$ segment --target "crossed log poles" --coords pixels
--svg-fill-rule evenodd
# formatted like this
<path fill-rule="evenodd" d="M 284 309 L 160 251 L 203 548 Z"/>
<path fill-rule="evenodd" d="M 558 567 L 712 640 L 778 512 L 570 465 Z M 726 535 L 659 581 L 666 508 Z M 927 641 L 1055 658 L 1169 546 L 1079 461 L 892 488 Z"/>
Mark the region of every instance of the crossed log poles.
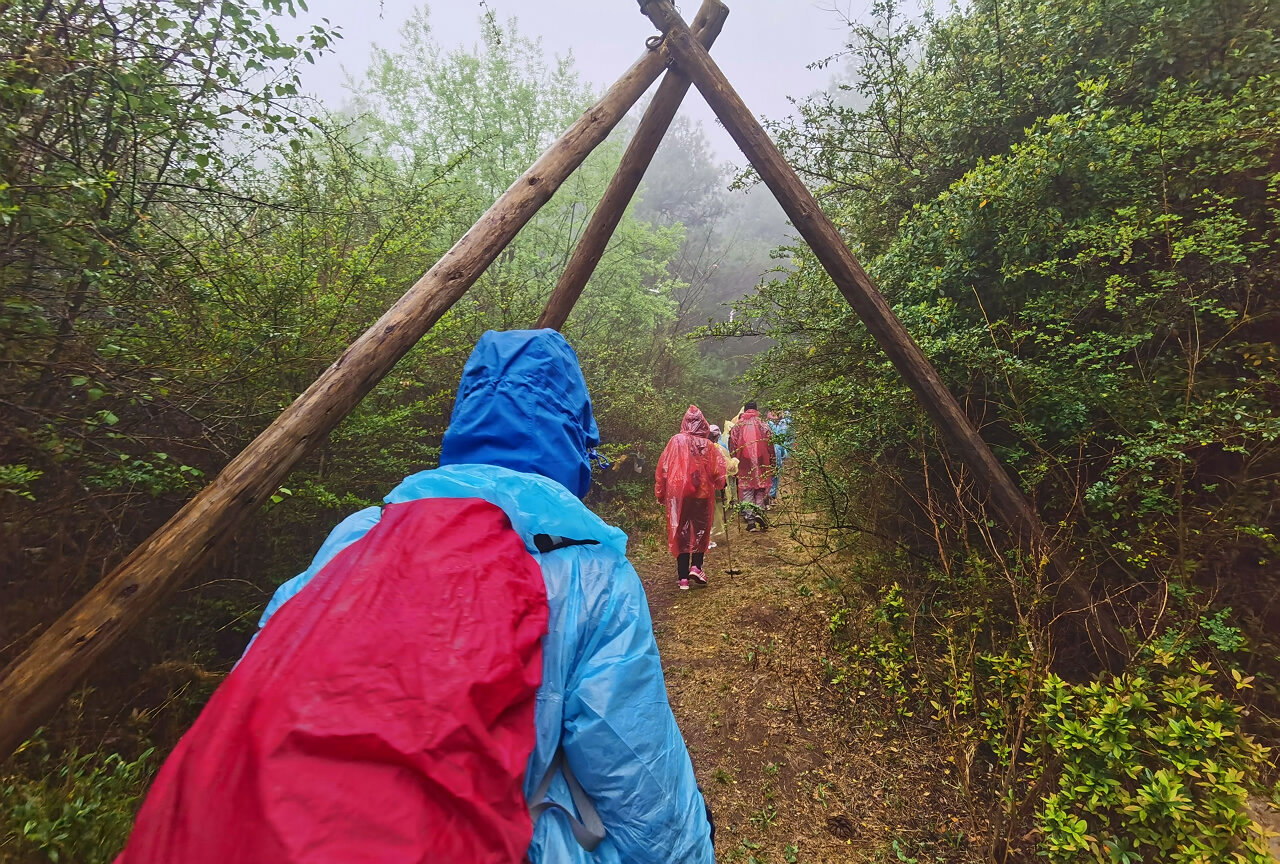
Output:
<path fill-rule="evenodd" d="M 216 478 L 44 632 L 4 672 L 0 684 L 0 761 L 62 703 L 99 657 L 191 576 L 215 549 L 261 506 L 292 470 L 459 299 L 597 145 L 601 143 L 668 65 L 661 83 L 537 324 L 560 330 L 594 270 L 691 84 L 696 85 L 827 271 L 937 425 L 951 451 L 965 463 L 1019 545 L 1035 560 L 1053 568 L 1046 532 L 1030 506 L 816 202 L 708 54 L 730 11 L 720 0 L 704 0 L 691 25 L 686 25 L 669 0 L 639 0 L 641 10 L 664 35 L 649 41 L 646 52 L 607 90 L 371 328 L 350 345 L 327 370 L 253 441 Z M 1056 568 L 1069 594 L 1087 607 L 1094 606 L 1089 585 L 1066 569 Z M 1124 641 L 1112 618 L 1098 617 L 1093 630 L 1114 650 L 1123 650 Z"/>

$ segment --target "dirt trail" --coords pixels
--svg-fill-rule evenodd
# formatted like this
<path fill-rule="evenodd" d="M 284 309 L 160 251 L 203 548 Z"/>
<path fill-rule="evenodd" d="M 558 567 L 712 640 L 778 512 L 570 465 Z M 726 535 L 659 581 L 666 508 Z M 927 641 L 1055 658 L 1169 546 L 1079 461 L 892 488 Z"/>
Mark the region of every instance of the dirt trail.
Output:
<path fill-rule="evenodd" d="M 830 652 L 827 636 L 830 611 L 821 591 L 821 575 L 791 536 L 800 516 L 788 510 L 785 501 L 771 514 L 775 527 L 767 533 L 732 533 L 733 559 L 742 574 L 727 576 L 728 552 L 723 541 L 707 555 L 708 588 L 678 591 L 673 560 L 661 549 L 636 561 L 649 597 L 673 707 L 692 754 L 696 772 L 717 820 L 717 861 L 762 862 L 956 862 L 982 859 L 971 838 L 986 825 L 984 817 L 967 812 L 952 761 L 906 730 L 852 719 L 858 712 L 826 681 L 823 660 Z"/>

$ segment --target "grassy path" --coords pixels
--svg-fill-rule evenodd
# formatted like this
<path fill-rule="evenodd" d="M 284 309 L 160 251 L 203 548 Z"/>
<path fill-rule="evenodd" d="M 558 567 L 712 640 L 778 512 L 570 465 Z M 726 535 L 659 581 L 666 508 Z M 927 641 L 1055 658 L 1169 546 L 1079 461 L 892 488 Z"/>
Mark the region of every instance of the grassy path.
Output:
<path fill-rule="evenodd" d="M 729 556 L 723 542 L 706 556 L 710 587 L 683 592 L 676 587 L 673 562 L 663 549 L 640 554 L 637 564 L 649 597 L 673 707 L 691 751 L 698 777 L 716 818 L 719 862 L 918 862 L 982 860 L 981 845 L 970 840 L 986 825 L 983 816 L 968 812 L 951 758 L 901 729 L 854 721 L 852 699 L 826 683 L 823 660 L 830 650 L 827 638 L 829 613 L 820 585 L 822 578 L 790 535 L 800 517 L 782 506 L 773 513 L 775 528 L 767 533 L 732 533 L 733 559 L 741 574 L 728 576 Z"/>
<path fill-rule="evenodd" d="M 870 862 L 914 864 L 966 864 L 987 861 L 993 806 L 978 804 L 983 794 L 966 795 L 966 786 L 982 789 L 981 763 L 972 752 L 960 752 L 924 723 L 901 720 L 874 694 L 829 684 L 827 659 L 835 654 L 828 634 L 834 596 L 822 586 L 826 575 L 796 539 L 805 535 L 805 516 L 785 506 L 771 513 L 774 529 L 764 534 L 731 533 L 733 560 L 740 573 L 729 576 L 729 550 L 723 542 L 707 555 L 708 588 L 683 592 L 677 589 L 674 564 L 664 546 L 649 539 L 633 557 L 646 588 L 665 669 L 668 693 L 717 824 L 717 861 L 750 864 L 824 864 Z M 1280 863 L 1280 818 L 1256 801 L 1252 816 L 1278 835 L 1270 843 L 1273 857 Z"/>

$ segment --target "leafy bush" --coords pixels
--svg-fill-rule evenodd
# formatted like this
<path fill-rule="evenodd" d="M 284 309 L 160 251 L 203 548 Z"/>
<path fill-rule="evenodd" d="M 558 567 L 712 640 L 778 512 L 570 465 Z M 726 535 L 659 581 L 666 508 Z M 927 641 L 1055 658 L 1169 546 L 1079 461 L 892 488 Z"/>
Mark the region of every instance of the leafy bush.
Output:
<path fill-rule="evenodd" d="M 992 621 L 970 611 L 938 616 L 939 603 L 922 615 L 921 603 L 894 581 L 861 620 L 847 603 L 838 603 L 829 620 L 839 660 L 827 661 L 828 683 L 843 690 L 888 728 L 915 716 L 917 726 L 931 726 L 967 756 L 958 776 L 972 795 L 1004 802 L 995 827 L 998 842 L 1013 845 L 1008 836 L 1038 837 L 1039 852 L 1053 862 L 1091 860 L 1129 864 L 1141 862 L 1270 862 L 1262 834 L 1249 815 L 1246 800 L 1269 770 L 1269 751 L 1244 731 L 1239 695 L 1255 681 L 1232 666 L 1225 673 L 1193 656 L 1240 644 L 1238 629 L 1221 627 L 1220 615 L 1197 624 L 1207 635 L 1198 640 L 1194 629 L 1174 646 L 1152 645 L 1142 664 L 1127 674 L 1073 685 L 1046 671 L 1043 658 L 1011 649 L 993 651 L 986 628 Z M 1032 832 L 1021 821 L 1035 812 Z M 985 773 L 994 791 L 978 782 Z"/>
<path fill-rule="evenodd" d="M 906 21 L 895 0 L 877 0 L 871 22 L 851 22 L 843 76 L 832 90 L 801 103 L 799 117 L 775 131 L 905 326 L 1040 513 L 1064 563 L 1111 605 L 1144 657 L 1123 677 L 1070 687 L 1046 676 L 1051 663 L 1072 680 L 1086 681 L 1102 667 L 1082 614 L 1069 614 L 1048 569 L 1020 557 L 896 371 L 808 248 L 791 248 L 792 269 L 741 304 L 729 332 L 767 335 L 775 345 L 751 373 L 762 391 L 786 394 L 801 426 L 808 502 L 826 515 L 827 544 L 853 551 L 859 562 L 849 579 L 883 619 L 850 637 L 831 679 L 879 689 L 887 715 L 935 724 L 993 767 L 969 792 L 999 802 L 992 856 L 1018 851 L 1037 806 L 1045 853 L 1056 860 L 1250 860 L 1257 846 L 1243 812 L 1243 792 L 1273 770 L 1240 727 L 1245 704 L 1260 734 L 1276 735 L 1280 572 L 1276 499 L 1280 469 L 1280 366 L 1272 339 L 1280 313 L 1279 134 L 1280 8 L 1234 0 L 1135 0 L 1121 8 L 1101 0 L 1000 0 Z M 1258 694 L 1224 685 L 1216 693 L 1193 663 L 1227 659 L 1258 680 Z"/>
<path fill-rule="evenodd" d="M 56 759 L 39 737 L 25 744 L 18 753 L 37 751 L 35 770 L 0 779 L 0 812 L 7 818 L 6 835 L 0 847 L 11 846 L 21 855 L 74 864 L 104 864 L 113 860 L 126 842 L 138 805 L 155 769 L 150 748 L 130 762 L 118 754 L 70 752 Z"/>
<path fill-rule="evenodd" d="M 1188 669 L 1152 667 L 1104 681 L 1071 686 L 1053 675 L 1043 684 L 1038 737 L 1026 747 L 1029 753 L 1054 754 L 1058 774 L 1053 791 L 1045 797 L 1038 819 L 1043 853 L 1054 862 L 1093 860 L 1131 864 L 1144 861 L 1199 862 L 1231 861 L 1270 864 L 1266 843 L 1247 811 L 1248 779 L 1265 766 L 1268 751 L 1241 729 L 1241 710 L 1214 690 L 1212 666 L 1193 663 Z M 1248 686 L 1247 681 L 1236 676 L 1237 686 Z"/>

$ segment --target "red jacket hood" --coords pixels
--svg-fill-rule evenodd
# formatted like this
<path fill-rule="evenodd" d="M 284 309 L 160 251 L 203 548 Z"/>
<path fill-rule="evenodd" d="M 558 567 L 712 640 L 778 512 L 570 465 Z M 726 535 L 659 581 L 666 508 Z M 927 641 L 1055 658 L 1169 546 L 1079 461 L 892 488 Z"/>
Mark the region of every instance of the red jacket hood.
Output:
<path fill-rule="evenodd" d="M 689 433 L 705 438 L 710 438 L 710 427 L 703 414 L 696 405 L 691 405 L 684 416 L 681 429 L 681 433 Z"/>

